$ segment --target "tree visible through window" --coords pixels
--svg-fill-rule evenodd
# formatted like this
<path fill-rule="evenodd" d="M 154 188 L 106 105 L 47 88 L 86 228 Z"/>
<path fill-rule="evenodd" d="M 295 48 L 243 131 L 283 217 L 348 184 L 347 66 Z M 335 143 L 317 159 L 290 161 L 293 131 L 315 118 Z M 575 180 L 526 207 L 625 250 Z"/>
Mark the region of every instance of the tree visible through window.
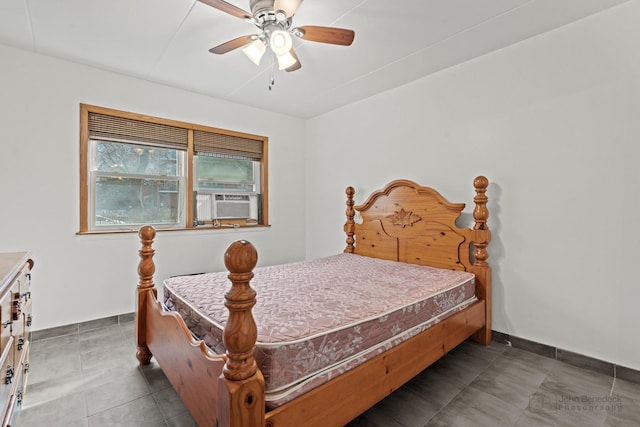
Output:
<path fill-rule="evenodd" d="M 95 153 L 95 167 L 91 169 L 90 185 L 94 185 L 95 201 L 95 218 L 97 226 L 113 224 L 143 224 L 148 223 L 178 225 L 184 225 L 184 203 L 180 196 L 185 192 L 184 151 L 145 145 L 92 140 L 90 142 Z"/>
<path fill-rule="evenodd" d="M 250 135 L 96 107 L 81 105 L 81 217 L 80 232 L 91 232 L 133 230 L 144 224 L 152 224 L 159 228 L 175 229 L 227 225 L 239 226 L 267 224 L 266 195 L 266 137 Z"/>

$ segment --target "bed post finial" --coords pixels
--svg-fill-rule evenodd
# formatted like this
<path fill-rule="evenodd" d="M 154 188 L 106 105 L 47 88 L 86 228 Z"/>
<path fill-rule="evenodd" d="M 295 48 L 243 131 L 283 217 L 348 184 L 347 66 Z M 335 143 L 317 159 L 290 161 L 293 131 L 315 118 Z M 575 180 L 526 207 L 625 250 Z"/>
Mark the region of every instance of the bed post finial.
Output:
<path fill-rule="evenodd" d="M 224 368 L 224 378 L 235 381 L 244 380 L 257 372 L 257 365 L 253 357 L 253 352 L 257 337 L 257 327 L 251 311 L 256 302 L 256 292 L 251 288 L 249 283 L 254 275 L 252 271 L 257 263 L 257 252 L 254 246 L 247 241 L 241 240 L 230 245 L 225 254 L 224 259 L 225 265 L 229 272 L 228 277 L 232 283 L 230 291 L 225 294 L 225 305 L 229 311 L 229 317 L 224 329 L 223 337 L 228 359 Z"/>
<path fill-rule="evenodd" d="M 476 196 L 474 197 L 475 207 L 473 214 L 475 221 L 474 229 L 479 230 L 483 230 L 487 229 L 487 221 L 489 214 L 487 207 L 487 203 L 488 199 L 486 195 L 487 188 L 489 183 L 487 178 L 483 176 L 477 176 L 474 181 L 474 185 L 476 193 Z"/>
<path fill-rule="evenodd" d="M 488 196 L 487 198 L 486 193 L 489 182 L 487 178 L 483 176 L 479 176 L 474 179 L 474 184 L 476 195 L 474 198 L 475 206 L 473 213 L 475 221 L 474 230 L 477 230 L 474 242 L 476 249 L 474 256 L 476 260 L 475 265 L 487 265 L 488 253 L 486 249 L 490 240 L 490 232 L 487 223 L 489 216 L 489 212 L 487 208 Z"/>
<path fill-rule="evenodd" d="M 344 226 L 344 230 L 347 235 L 346 241 L 347 245 L 343 253 L 354 253 L 354 238 L 355 230 L 354 232 L 355 224 L 354 219 L 355 215 L 354 204 L 354 199 L 355 189 L 350 186 L 346 188 L 346 193 L 347 199 L 346 203 L 347 207 L 346 211 L 347 221 Z"/>
<path fill-rule="evenodd" d="M 153 241 L 157 232 L 151 225 L 146 225 L 141 227 L 138 233 L 142 246 L 139 252 L 140 260 L 138 267 L 138 272 L 140 280 L 138 287 L 145 289 L 154 287 L 153 279 L 153 275 L 155 272 L 155 265 L 153 259 L 155 251 L 152 247 Z"/>
<path fill-rule="evenodd" d="M 223 341 L 226 348 L 227 360 L 223 369 L 223 375 L 218 383 L 219 391 L 219 414 L 218 425 L 231 427 L 240 426 L 264 426 L 264 379 L 257 367 L 253 354 L 257 338 L 257 327 L 251 311 L 256 302 L 256 292 L 250 286 L 250 281 L 254 275 L 252 271 L 257 263 L 258 256 L 255 247 L 247 241 L 241 240 L 231 244 L 225 253 L 224 260 L 232 286 L 225 296 L 225 305 L 229 311 L 229 316 L 223 332 Z"/>
<path fill-rule="evenodd" d="M 138 303 L 138 308 L 136 312 L 135 325 L 135 331 L 137 347 L 136 357 L 141 365 L 149 365 L 152 355 L 146 343 L 146 321 L 147 297 L 150 291 L 155 297 L 157 294 L 153 280 L 153 275 L 155 272 L 155 265 L 153 259 L 155 251 L 152 247 L 153 241 L 157 232 L 151 225 L 145 225 L 139 229 L 138 235 L 141 242 L 141 248 L 139 251 L 140 260 L 138 266 L 139 283 L 137 287 Z"/>

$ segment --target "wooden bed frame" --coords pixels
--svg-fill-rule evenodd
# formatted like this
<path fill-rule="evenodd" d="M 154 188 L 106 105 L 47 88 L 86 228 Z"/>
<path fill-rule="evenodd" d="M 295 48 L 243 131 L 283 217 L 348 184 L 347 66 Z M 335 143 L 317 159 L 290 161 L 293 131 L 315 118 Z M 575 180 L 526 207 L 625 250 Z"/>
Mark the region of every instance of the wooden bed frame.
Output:
<path fill-rule="evenodd" d="M 267 427 L 294 426 L 339 426 L 347 423 L 391 393 L 467 338 L 488 346 L 491 340 L 491 270 L 487 262 L 487 247 L 490 241 L 486 191 L 489 181 L 480 175 L 474 181 L 475 192 L 474 228 L 460 228 L 455 224 L 465 205 L 450 203 L 436 191 L 407 180 L 396 180 L 371 195 L 363 205 L 354 206 L 354 188 L 348 187 L 345 231 L 348 253 L 475 273 L 477 302 L 386 352 L 273 410 L 265 412 L 264 379 L 253 358 L 253 350 L 257 337 L 257 329 L 251 310 L 256 300 L 256 292 L 249 286 L 257 260 L 256 249 L 247 241 L 234 242 L 223 255 L 231 285 L 225 301 L 230 313 L 223 334 L 226 350 L 224 355 L 213 354 L 202 341 L 195 340 L 178 313 L 163 311 L 152 279 L 155 269 L 152 244 L 156 231 L 149 225 L 139 230 L 141 242 L 136 324 L 137 357 L 141 365 L 148 365 L 153 355 L 199 426 L 263 426 Z M 360 214 L 361 221 L 355 222 L 356 212 Z"/>

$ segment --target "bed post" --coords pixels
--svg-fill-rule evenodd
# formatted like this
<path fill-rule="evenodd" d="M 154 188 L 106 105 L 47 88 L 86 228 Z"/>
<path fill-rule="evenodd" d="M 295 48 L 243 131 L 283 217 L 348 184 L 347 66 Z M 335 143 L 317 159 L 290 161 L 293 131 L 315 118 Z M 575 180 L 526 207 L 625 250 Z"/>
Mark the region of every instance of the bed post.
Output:
<path fill-rule="evenodd" d="M 485 301 L 485 317 L 486 321 L 485 326 L 474 335 L 473 339 L 478 342 L 485 345 L 489 345 L 491 341 L 492 326 L 491 319 L 492 311 L 491 298 L 491 270 L 487 262 L 488 256 L 487 247 L 491 239 L 491 234 L 487 224 L 489 213 L 487 206 L 488 199 L 486 193 L 489 182 L 487 178 L 483 176 L 479 176 L 474 179 L 474 184 L 476 195 L 474 198 L 475 206 L 473 213 L 475 224 L 473 228 L 473 243 L 475 247 L 473 269 L 480 286 L 477 292 L 477 297 Z"/>
<path fill-rule="evenodd" d="M 146 343 L 147 329 L 147 318 L 146 314 L 147 308 L 147 298 L 151 292 L 154 298 L 158 295 L 153 282 L 153 275 L 155 271 L 155 265 L 152 259 L 155 251 L 152 247 L 156 232 L 152 226 L 147 225 L 140 228 L 138 235 L 142 245 L 139 251 L 140 260 L 138 267 L 139 283 L 137 287 L 137 301 L 138 305 L 135 316 L 135 333 L 137 349 L 136 356 L 141 365 L 149 365 L 152 355 Z"/>
<path fill-rule="evenodd" d="M 344 226 L 344 230 L 347 235 L 347 240 L 346 238 L 347 245 L 343 253 L 354 253 L 354 242 L 355 242 L 353 237 L 355 233 L 354 229 L 355 225 L 354 218 L 355 214 L 354 205 L 354 197 L 355 191 L 353 187 L 350 186 L 346 188 L 347 201 L 346 202 L 347 207 L 346 211 L 347 221 Z"/>
<path fill-rule="evenodd" d="M 264 379 L 253 356 L 254 349 L 257 338 L 257 327 L 251 311 L 256 302 L 256 293 L 250 286 L 250 281 L 254 275 L 252 271 L 257 262 L 257 252 L 253 245 L 246 241 L 238 241 L 231 244 L 225 253 L 224 261 L 229 273 L 228 277 L 232 284 L 230 291 L 225 294 L 225 305 L 229 311 L 229 316 L 223 332 L 223 339 L 226 349 L 227 360 L 218 383 L 218 427 L 253 427 L 264 426 L 265 416 Z"/>

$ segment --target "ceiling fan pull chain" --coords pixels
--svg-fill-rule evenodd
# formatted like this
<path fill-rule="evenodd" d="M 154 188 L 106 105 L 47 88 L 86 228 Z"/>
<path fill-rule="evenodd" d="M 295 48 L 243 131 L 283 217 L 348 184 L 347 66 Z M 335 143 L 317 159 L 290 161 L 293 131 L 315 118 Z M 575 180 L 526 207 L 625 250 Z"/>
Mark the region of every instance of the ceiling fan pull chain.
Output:
<path fill-rule="evenodd" d="M 269 79 L 269 83 L 268 87 L 269 91 L 272 91 L 273 86 L 275 85 L 275 81 L 274 72 L 275 62 L 272 55 L 270 55 L 271 64 L 270 68 Z"/>

